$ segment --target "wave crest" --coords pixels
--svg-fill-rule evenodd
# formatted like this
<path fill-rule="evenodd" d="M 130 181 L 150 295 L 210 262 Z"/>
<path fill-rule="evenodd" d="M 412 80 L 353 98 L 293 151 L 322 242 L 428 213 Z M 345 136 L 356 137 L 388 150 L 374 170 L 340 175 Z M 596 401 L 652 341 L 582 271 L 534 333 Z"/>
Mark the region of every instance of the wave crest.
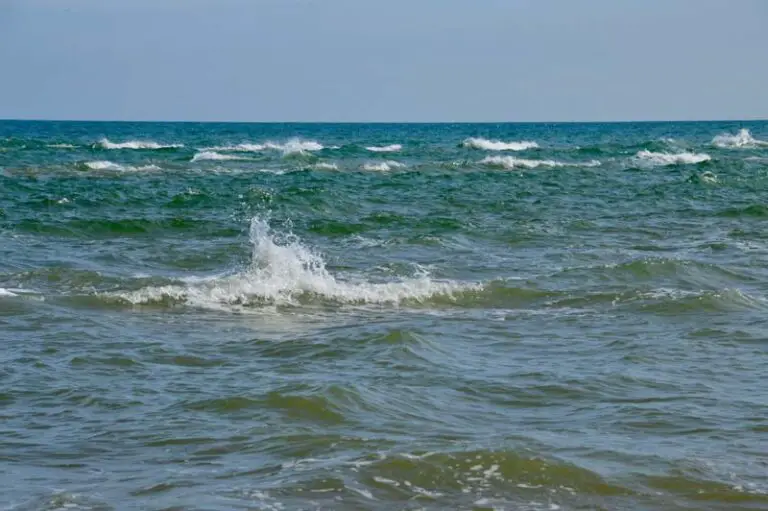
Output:
<path fill-rule="evenodd" d="M 375 162 L 367 163 L 363 164 L 362 169 L 366 171 L 373 171 L 386 172 L 392 170 L 396 168 L 403 168 L 406 166 L 400 162 L 394 161 L 389 160 L 384 162 Z"/>
<path fill-rule="evenodd" d="M 536 160 L 517 158 L 510 156 L 489 156 L 480 161 L 481 164 L 493 167 L 498 167 L 510 170 L 515 169 L 524 168 L 533 169 L 541 166 L 546 167 L 562 167 L 569 166 L 592 167 L 601 165 L 601 162 L 597 160 L 592 160 L 588 162 L 574 163 L 551 160 Z"/>
<path fill-rule="evenodd" d="M 468 138 L 461 143 L 462 147 L 473 149 L 496 151 L 521 151 L 529 149 L 537 148 L 540 146 L 534 141 L 517 141 L 507 142 L 495 140 L 490 140 L 482 138 Z"/>
<path fill-rule="evenodd" d="M 768 146 L 768 141 L 757 140 L 753 137 L 748 129 L 741 129 L 738 133 L 734 135 L 726 133 L 718 135 L 713 138 L 712 143 L 716 147 L 729 149 L 738 148 L 753 148 L 759 146 Z"/>
<path fill-rule="evenodd" d="M 644 164 L 649 164 L 653 166 L 661 166 L 687 164 L 696 164 L 711 160 L 711 158 L 708 154 L 687 152 L 676 153 L 654 152 L 647 150 L 642 150 L 637 153 L 634 158 L 636 162 Z"/>
<path fill-rule="evenodd" d="M 84 165 L 87 169 L 94 170 L 130 171 L 144 171 L 161 170 L 161 168 L 155 165 L 134 166 L 121 164 L 105 160 L 98 161 L 85 162 Z"/>
<path fill-rule="evenodd" d="M 248 268 L 243 272 L 227 276 L 193 280 L 184 285 L 172 285 L 152 287 L 109 295 L 118 300 L 132 304 L 145 304 L 180 303 L 196 307 L 211 309 L 229 309 L 233 306 L 249 306 L 265 304 L 294 305 L 317 299 L 346 304 L 399 304 L 405 302 L 421 302 L 436 296 L 452 297 L 453 293 L 463 290 L 478 289 L 480 285 L 450 281 L 435 281 L 426 274 L 391 282 L 371 282 L 364 280 L 340 280 L 328 271 L 324 259 L 314 251 L 304 245 L 299 238 L 291 233 L 286 234 L 273 232 L 264 218 L 256 217 L 251 220 L 250 239 L 252 246 L 252 259 Z"/>
<path fill-rule="evenodd" d="M 242 143 L 233 145 L 217 146 L 201 149 L 201 151 L 244 152 L 263 152 L 269 150 L 281 151 L 285 154 L 295 154 L 309 152 L 319 151 L 325 148 L 322 144 L 312 140 L 302 140 L 298 138 L 293 138 L 281 143 L 268 141 L 260 144 L 246 143 Z"/>
<path fill-rule="evenodd" d="M 182 144 L 161 144 L 151 141 L 143 141 L 135 140 L 117 143 L 113 143 L 106 138 L 102 138 L 97 145 L 104 149 L 113 150 L 119 149 L 150 150 L 168 149 L 185 147 Z"/>
<path fill-rule="evenodd" d="M 369 146 L 365 149 L 372 152 L 397 152 L 403 149 L 401 144 L 390 144 L 392 145 L 380 146 Z"/>
<path fill-rule="evenodd" d="M 223 161 L 240 160 L 244 160 L 248 158 L 245 158 L 240 156 L 227 154 L 223 154 L 213 151 L 202 151 L 195 154 L 191 160 L 191 162 L 204 161 Z"/>

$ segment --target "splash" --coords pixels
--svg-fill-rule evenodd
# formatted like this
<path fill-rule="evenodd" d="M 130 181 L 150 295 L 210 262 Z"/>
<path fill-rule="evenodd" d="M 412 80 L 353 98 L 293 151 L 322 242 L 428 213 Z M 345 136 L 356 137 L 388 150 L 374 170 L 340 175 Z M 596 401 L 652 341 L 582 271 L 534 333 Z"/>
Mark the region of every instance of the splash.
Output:
<path fill-rule="evenodd" d="M 366 147 L 367 150 L 373 152 L 397 152 L 403 149 L 401 144 L 390 144 L 392 145 L 380 146 L 370 146 Z"/>
<path fill-rule="evenodd" d="M 537 148 L 540 146 L 534 141 L 518 141 L 506 142 L 481 138 L 468 138 L 462 142 L 462 147 L 473 149 L 496 151 L 521 151 L 529 149 Z"/>
<path fill-rule="evenodd" d="M 191 161 L 191 162 L 204 161 L 223 161 L 240 160 L 244 160 L 248 159 L 236 155 L 224 154 L 212 151 L 203 151 L 195 154 Z"/>
<path fill-rule="evenodd" d="M 601 166 L 601 162 L 597 160 L 592 160 L 588 162 L 574 163 L 551 160 L 536 160 L 516 158 L 511 156 L 489 156 L 480 161 L 481 164 L 493 167 L 502 168 L 510 170 L 524 168 L 531 169 L 539 167 L 548 167 L 552 168 L 569 166 L 590 167 Z"/>
<path fill-rule="evenodd" d="M 140 141 L 136 140 L 117 143 L 113 143 L 106 138 L 104 138 L 99 141 L 97 145 L 104 149 L 112 150 L 119 149 L 148 150 L 153 150 L 177 148 L 185 147 L 182 144 L 161 144 L 151 141 Z"/>
<path fill-rule="evenodd" d="M 367 163 L 362 166 L 362 169 L 366 171 L 372 171 L 385 172 L 390 171 L 396 168 L 404 168 L 405 165 L 396 161 L 384 161 L 386 162 L 371 163 Z"/>
<path fill-rule="evenodd" d="M 91 161 L 84 164 L 85 167 L 92 170 L 126 171 L 148 171 L 161 170 L 161 168 L 155 165 L 135 166 L 120 164 L 110 161 L 102 160 L 100 161 Z"/>
<path fill-rule="evenodd" d="M 246 270 L 232 275 L 186 281 L 185 285 L 172 285 L 144 288 L 136 291 L 113 294 L 113 298 L 132 304 L 155 304 L 170 303 L 217 310 L 224 310 L 261 305 L 296 305 L 317 300 L 346 304 L 383 304 L 396 305 L 405 302 L 423 302 L 438 295 L 451 299 L 456 292 L 482 289 L 478 284 L 434 280 L 427 273 L 414 277 L 388 282 L 371 282 L 362 278 L 341 280 L 329 272 L 321 255 L 304 245 L 298 237 L 291 233 L 273 232 L 265 218 L 254 217 L 250 226 L 250 239 L 252 246 L 252 259 Z"/>
<path fill-rule="evenodd" d="M 657 166 L 661 166 L 687 164 L 696 164 L 711 160 L 711 158 L 708 154 L 687 152 L 676 153 L 654 152 L 646 150 L 642 150 L 637 153 L 633 159 L 636 163 Z"/>
<path fill-rule="evenodd" d="M 768 141 L 758 140 L 753 137 L 748 129 L 742 129 L 735 135 L 725 133 L 718 135 L 713 138 L 712 143 L 716 147 L 728 149 L 743 148 L 753 148 L 759 146 L 768 146 Z"/>

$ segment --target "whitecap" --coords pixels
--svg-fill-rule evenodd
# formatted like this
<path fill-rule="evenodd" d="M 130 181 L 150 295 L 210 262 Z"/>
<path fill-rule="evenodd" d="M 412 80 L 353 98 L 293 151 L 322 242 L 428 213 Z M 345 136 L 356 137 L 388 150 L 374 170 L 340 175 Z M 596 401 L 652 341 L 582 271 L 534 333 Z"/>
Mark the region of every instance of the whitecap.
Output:
<path fill-rule="evenodd" d="M 507 142 L 495 140 L 490 140 L 482 138 L 468 138 L 462 142 L 462 146 L 466 148 L 495 151 L 521 151 L 529 149 L 537 148 L 540 146 L 534 141 L 517 141 Z"/>
<path fill-rule="evenodd" d="M 111 150 L 118 149 L 154 150 L 163 149 L 184 147 L 183 144 L 161 144 L 151 141 L 145 141 L 133 140 L 124 142 L 114 143 L 103 137 L 98 143 L 100 147 Z"/>
<path fill-rule="evenodd" d="M 231 145 L 217 146 L 200 149 L 202 151 L 245 152 L 261 152 L 271 150 L 284 152 L 282 154 L 298 154 L 308 152 L 320 151 L 326 148 L 321 144 L 312 140 L 302 140 L 298 138 L 293 138 L 283 142 L 277 142 L 269 141 L 257 144 L 251 143 L 243 143 Z"/>
<path fill-rule="evenodd" d="M 0 288 L 0 297 L 14 297 L 18 296 L 17 294 L 9 290 L 4 288 Z"/>
<path fill-rule="evenodd" d="M 553 160 L 536 160 L 517 158 L 510 156 L 489 156 L 480 161 L 480 164 L 512 170 L 513 169 L 524 168 L 533 169 L 541 166 L 546 167 L 562 167 L 569 166 L 592 167 L 601 165 L 601 161 L 593 160 L 586 162 L 573 163 L 569 162 L 564 162 Z"/>
<path fill-rule="evenodd" d="M 363 164 L 362 169 L 366 171 L 373 171 L 386 172 L 396 168 L 404 168 L 405 165 L 396 161 L 385 161 L 383 162 L 371 162 Z"/>
<path fill-rule="evenodd" d="M 712 141 L 712 144 L 720 148 L 732 149 L 737 148 L 753 148 L 759 146 L 768 146 L 768 141 L 758 140 L 753 137 L 748 129 L 741 129 L 738 133 L 734 135 L 726 133 L 715 136 Z"/>
<path fill-rule="evenodd" d="M 191 160 L 191 162 L 204 161 L 221 161 L 240 160 L 244 160 L 248 159 L 236 155 L 224 154 L 212 151 L 202 151 L 195 154 Z"/>
<path fill-rule="evenodd" d="M 333 163 L 320 162 L 313 165 L 311 167 L 317 170 L 339 170 L 337 164 Z"/>
<path fill-rule="evenodd" d="M 54 144 L 50 144 L 46 147 L 57 149 L 75 149 L 76 147 L 75 145 L 63 143 L 58 143 Z"/>
<path fill-rule="evenodd" d="M 130 304 L 179 303 L 195 307 L 218 310 L 240 309 L 244 306 L 263 305 L 288 305 L 315 298 L 346 304 L 385 304 L 396 305 L 407 301 L 421 302 L 437 296 L 452 297 L 456 292 L 483 289 L 479 284 L 434 280 L 426 273 L 419 276 L 388 282 L 372 282 L 362 278 L 342 279 L 330 273 L 322 256 L 303 244 L 299 238 L 291 233 L 273 232 L 264 218 L 254 217 L 250 226 L 250 239 L 252 246 L 252 261 L 246 270 L 235 274 L 188 281 L 184 284 L 142 288 L 136 291 L 113 293 L 104 295 Z"/>
<path fill-rule="evenodd" d="M 390 144 L 392 145 L 380 146 L 370 146 L 366 147 L 367 150 L 373 152 L 399 152 L 402 148 L 402 144 Z"/>
<path fill-rule="evenodd" d="M 104 160 L 99 161 L 91 161 L 84 164 L 86 167 L 92 170 L 101 170 L 124 171 L 146 171 L 161 170 L 161 168 L 155 165 L 134 166 L 121 164 Z"/>
<path fill-rule="evenodd" d="M 654 166 L 661 166 L 683 164 L 696 164 L 711 160 L 709 154 L 688 152 L 675 153 L 655 152 L 643 150 L 637 153 L 634 158 L 635 162 L 642 164 L 648 164 Z"/>

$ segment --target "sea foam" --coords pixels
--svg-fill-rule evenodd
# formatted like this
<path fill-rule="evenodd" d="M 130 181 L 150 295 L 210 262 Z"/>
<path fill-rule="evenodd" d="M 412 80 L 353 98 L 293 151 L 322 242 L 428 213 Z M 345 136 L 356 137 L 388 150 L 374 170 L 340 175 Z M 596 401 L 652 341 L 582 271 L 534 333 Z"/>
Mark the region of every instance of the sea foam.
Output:
<path fill-rule="evenodd" d="M 134 166 L 116 163 L 110 161 L 102 160 L 100 161 L 91 161 L 84 164 L 88 169 L 95 170 L 127 171 L 146 171 L 161 170 L 161 168 L 155 165 Z"/>
<path fill-rule="evenodd" d="M 329 272 L 321 255 L 303 244 L 299 238 L 291 233 L 273 232 L 265 218 L 256 217 L 251 220 L 250 239 L 252 246 L 252 258 L 250 264 L 244 271 L 230 275 L 188 281 L 182 284 L 145 288 L 130 292 L 112 293 L 105 296 L 132 304 L 174 303 L 209 309 L 222 310 L 262 305 L 296 305 L 317 299 L 347 304 L 399 304 L 405 302 L 421 302 L 437 296 L 443 296 L 450 299 L 456 292 L 482 289 L 478 284 L 434 280 L 428 274 L 387 282 L 372 282 L 363 278 L 341 280 Z"/>
<path fill-rule="evenodd" d="M 489 156 L 480 161 L 481 164 L 494 167 L 498 167 L 510 170 L 522 168 L 533 169 L 541 166 L 546 167 L 562 167 L 569 166 L 592 167 L 601 165 L 601 162 L 597 160 L 592 160 L 588 162 L 583 162 L 575 163 L 552 160 L 536 160 L 517 158 L 510 156 Z"/>
<path fill-rule="evenodd" d="M 758 140 L 753 137 L 748 129 L 741 129 L 736 135 L 728 134 L 721 134 L 714 137 L 711 143 L 717 147 L 729 149 L 738 148 L 753 148 L 759 146 L 768 146 L 768 141 Z"/>
<path fill-rule="evenodd" d="M 708 154 L 687 152 L 676 153 L 654 152 L 646 150 L 642 150 L 637 153 L 634 158 L 635 162 L 655 166 L 660 166 L 686 164 L 696 164 L 711 160 L 711 158 Z"/>
<path fill-rule="evenodd" d="M 373 152 L 396 152 L 402 149 L 402 144 L 390 144 L 392 145 L 380 146 L 370 146 L 366 147 L 367 150 Z"/>
<path fill-rule="evenodd" d="M 366 171 L 373 171 L 386 172 L 392 170 L 396 168 L 403 168 L 406 166 L 402 163 L 395 161 L 389 160 L 382 162 L 371 162 L 363 164 L 362 169 Z"/>
<path fill-rule="evenodd" d="M 195 154 L 191 160 L 191 162 L 204 161 L 221 161 L 242 160 L 246 160 L 247 158 L 235 155 L 228 154 L 224 154 L 213 151 L 202 151 Z"/>
<path fill-rule="evenodd" d="M 295 154 L 307 152 L 322 151 L 325 147 L 318 142 L 310 140 L 302 140 L 298 138 L 293 138 L 281 143 L 270 141 L 258 144 L 248 143 L 220 146 L 216 146 L 202 149 L 202 151 L 242 152 L 261 152 L 271 150 L 280 151 L 286 154 Z"/>
<path fill-rule="evenodd" d="M 149 150 L 167 149 L 184 147 L 183 144 L 161 144 L 151 141 L 143 141 L 135 140 L 116 143 L 109 141 L 106 137 L 97 142 L 100 147 L 111 150 L 120 149 Z"/>
<path fill-rule="evenodd" d="M 506 142 L 495 140 L 490 140 L 482 138 L 468 138 L 462 142 L 462 146 L 466 148 L 494 151 L 521 151 L 529 149 L 537 148 L 540 146 L 534 141 L 518 141 Z"/>

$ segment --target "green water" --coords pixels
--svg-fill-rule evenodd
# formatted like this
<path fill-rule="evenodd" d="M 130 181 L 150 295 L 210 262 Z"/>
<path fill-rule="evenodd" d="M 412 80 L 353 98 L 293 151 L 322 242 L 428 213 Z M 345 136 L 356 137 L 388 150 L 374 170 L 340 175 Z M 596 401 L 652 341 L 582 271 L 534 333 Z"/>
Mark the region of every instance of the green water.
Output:
<path fill-rule="evenodd" d="M 768 509 L 768 340 L 766 333 L 768 274 L 768 123 L 405 125 L 78 123 L 2 121 L 0 136 L 0 509 L 304 509 L 705 510 Z"/>

